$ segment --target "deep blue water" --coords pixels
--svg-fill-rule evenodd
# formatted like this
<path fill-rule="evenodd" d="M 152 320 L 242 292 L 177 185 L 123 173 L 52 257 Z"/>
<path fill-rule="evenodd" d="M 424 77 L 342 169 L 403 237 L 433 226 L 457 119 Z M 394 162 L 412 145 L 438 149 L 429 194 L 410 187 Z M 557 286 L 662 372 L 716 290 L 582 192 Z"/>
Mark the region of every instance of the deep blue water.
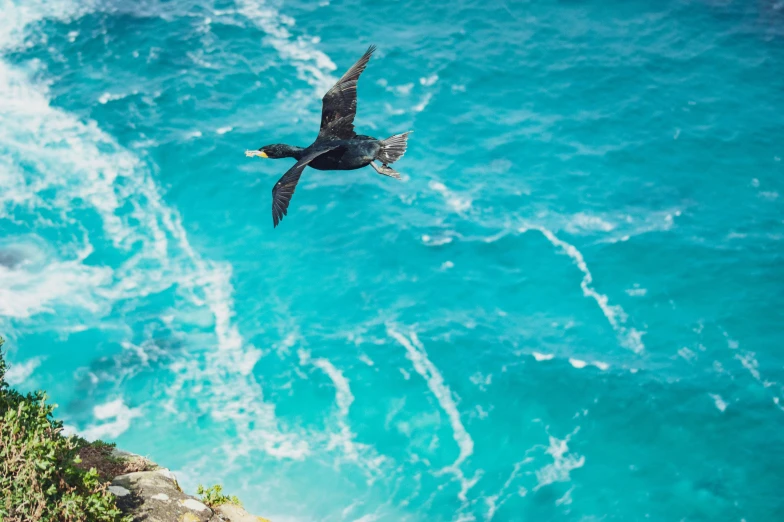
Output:
<path fill-rule="evenodd" d="M 151 1 L 0 0 L 0 334 L 6 337 L 12 380 L 20 389 L 48 389 L 69 429 L 151 457 L 176 471 L 187 491 L 218 481 L 259 515 L 282 521 L 583 520 L 784 520 L 784 73 L 784 3 L 716 1 L 369 2 Z M 413 129 L 400 183 L 367 169 L 338 173 L 306 170 L 282 226 L 272 229 L 270 188 L 293 161 L 246 159 L 243 150 L 271 143 L 310 144 L 318 129 L 321 96 L 372 42 L 380 47 L 360 81 L 357 131 L 381 137 Z"/>

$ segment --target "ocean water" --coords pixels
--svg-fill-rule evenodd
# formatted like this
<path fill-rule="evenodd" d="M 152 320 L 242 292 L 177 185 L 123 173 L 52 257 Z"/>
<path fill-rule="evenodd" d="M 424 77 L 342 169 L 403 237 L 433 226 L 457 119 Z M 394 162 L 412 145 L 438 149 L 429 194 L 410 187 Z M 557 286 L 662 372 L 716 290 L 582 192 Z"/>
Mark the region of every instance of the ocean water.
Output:
<path fill-rule="evenodd" d="M 784 520 L 784 3 L 773 1 L 665 1 L 417 2 L 209 0 L 140 1 L 0 0 L 0 326 L 17 388 L 46 388 L 70 430 L 149 456 L 176 471 L 185 489 L 220 482 L 253 512 L 276 521 Z M 405 175 L 401 183 L 367 169 L 340 173 L 306 170 L 282 226 L 272 229 L 270 188 L 293 161 L 245 159 L 243 150 L 271 143 L 309 144 L 318 130 L 321 96 L 372 42 L 380 47 L 359 84 L 358 132 L 382 137 L 413 129 L 408 152 L 395 166 Z"/>

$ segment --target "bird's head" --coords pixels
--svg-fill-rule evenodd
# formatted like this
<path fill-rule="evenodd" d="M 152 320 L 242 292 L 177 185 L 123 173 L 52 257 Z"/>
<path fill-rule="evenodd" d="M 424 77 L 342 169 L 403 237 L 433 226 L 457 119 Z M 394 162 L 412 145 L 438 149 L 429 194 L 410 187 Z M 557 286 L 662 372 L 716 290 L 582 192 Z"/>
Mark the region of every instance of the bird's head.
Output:
<path fill-rule="evenodd" d="M 273 144 L 261 147 L 255 151 L 248 150 L 245 153 L 247 157 L 257 157 L 275 159 L 295 157 L 298 150 L 298 148 L 283 144 Z"/>

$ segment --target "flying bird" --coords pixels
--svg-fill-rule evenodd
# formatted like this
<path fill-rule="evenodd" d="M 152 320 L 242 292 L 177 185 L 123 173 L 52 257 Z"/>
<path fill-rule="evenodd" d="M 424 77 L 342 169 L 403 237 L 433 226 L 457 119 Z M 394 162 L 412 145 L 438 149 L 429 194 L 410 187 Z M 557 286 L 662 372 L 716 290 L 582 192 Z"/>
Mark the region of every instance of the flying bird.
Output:
<path fill-rule="evenodd" d="M 400 174 L 388 166 L 404 156 L 410 131 L 381 140 L 355 133 L 353 124 L 356 113 L 358 80 L 376 48 L 372 44 L 365 53 L 323 97 L 321 123 L 319 134 L 313 143 L 305 148 L 283 144 L 264 145 L 257 150 L 246 150 L 246 157 L 277 158 L 293 158 L 298 161 L 277 181 L 272 190 L 272 211 L 274 228 L 287 214 L 288 207 L 303 170 L 308 166 L 320 170 L 354 170 L 370 165 L 379 174 L 400 180 Z"/>

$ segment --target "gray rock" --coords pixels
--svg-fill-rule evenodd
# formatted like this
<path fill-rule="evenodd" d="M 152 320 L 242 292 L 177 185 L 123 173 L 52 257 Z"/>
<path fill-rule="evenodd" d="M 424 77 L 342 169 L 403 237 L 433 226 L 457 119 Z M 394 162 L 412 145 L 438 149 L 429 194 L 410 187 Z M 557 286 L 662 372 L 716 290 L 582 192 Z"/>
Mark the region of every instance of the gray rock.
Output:
<path fill-rule="evenodd" d="M 180 488 L 173 474 L 168 469 L 160 469 L 153 471 L 137 472 L 119 476 L 112 481 L 111 492 L 125 490 L 131 493 L 117 497 L 117 505 L 125 513 L 132 514 L 135 521 L 156 522 L 216 522 L 220 520 L 211 509 L 196 499 L 183 493 Z"/>
<path fill-rule="evenodd" d="M 130 494 L 130 491 L 120 486 L 117 486 L 113 485 L 108 487 L 108 491 L 114 495 L 118 497 L 123 497 Z"/>
<path fill-rule="evenodd" d="M 193 511 L 198 512 L 203 512 L 211 510 L 206 505 L 199 501 L 192 498 L 190 498 L 180 501 L 181 505 Z"/>
<path fill-rule="evenodd" d="M 254 516 L 250 514 L 242 508 L 233 504 L 224 504 L 215 508 L 216 513 L 225 520 L 232 522 L 270 522 L 263 518 Z"/>
<path fill-rule="evenodd" d="M 132 453 L 114 449 L 111 454 L 115 459 L 134 460 L 142 459 L 146 465 L 144 469 L 153 470 L 129 473 L 115 477 L 108 489 L 112 493 L 117 497 L 117 506 L 126 514 L 131 514 L 136 522 L 270 522 L 266 519 L 251 515 L 241 507 L 231 504 L 226 504 L 211 508 L 199 500 L 182 492 L 174 474 L 170 470 L 160 467 L 148 459 Z"/>
<path fill-rule="evenodd" d="M 144 470 L 152 470 L 161 469 L 160 467 L 149 459 L 143 456 L 122 450 L 115 448 L 114 447 L 109 455 L 114 458 L 125 461 L 132 461 L 137 462 L 140 467 L 143 465 L 146 469 Z"/>
<path fill-rule="evenodd" d="M 122 459 L 145 458 L 141 456 L 130 452 L 129 452 L 115 448 L 114 447 L 111 451 L 110 455 L 115 458 Z"/>

